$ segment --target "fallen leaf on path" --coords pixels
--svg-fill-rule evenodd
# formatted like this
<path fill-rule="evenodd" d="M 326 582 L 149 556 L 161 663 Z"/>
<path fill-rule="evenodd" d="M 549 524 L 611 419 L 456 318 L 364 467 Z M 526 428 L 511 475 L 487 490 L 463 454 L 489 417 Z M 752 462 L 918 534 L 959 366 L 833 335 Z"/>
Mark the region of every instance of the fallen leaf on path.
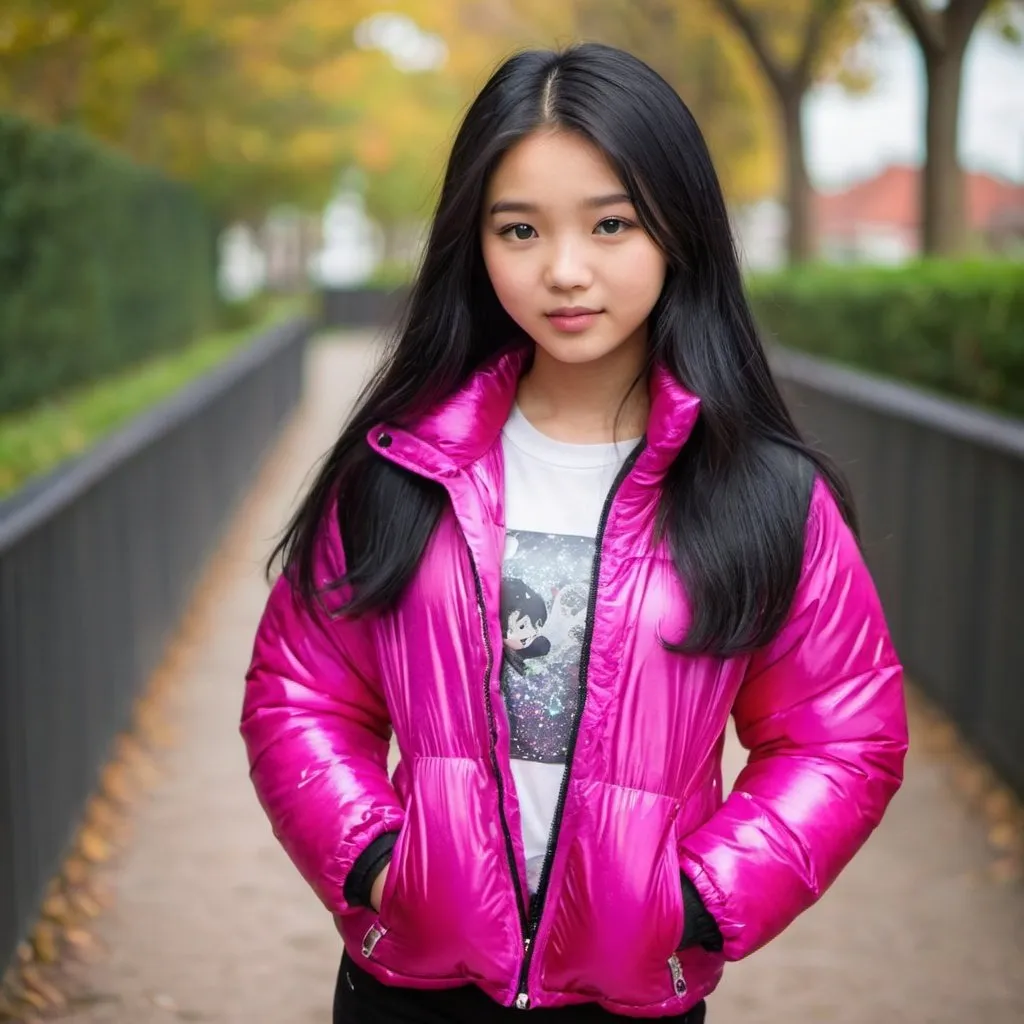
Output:
<path fill-rule="evenodd" d="M 1015 817 L 1016 803 L 1014 796 L 1009 790 L 1003 787 L 999 787 L 991 792 L 985 797 L 984 806 L 984 812 L 992 820 L 1006 820 Z"/>
<path fill-rule="evenodd" d="M 41 920 L 37 925 L 32 934 L 32 944 L 37 959 L 45 963 L 52 963 L 57 960 L 59 952 L 56 930 L 53 925 Z"/>
<path fill-rule="evenodd" d="M 1012 822 L 1003 822 L 993 826 L 988 832 L 988 839 L 991 846 L 1001 852 L 1024 852 L 1024 835 L 1019 826 Z"/>
<path fill-rule="evenodd" d="M 127 772 L 122 764 L 114 762 L 107 765 L 101 775 L 101 792 L 110 799 L 119 804 L 125 805 L 131 802 L 132 790 Z"/>
<path fill-rule="evenodd" d="M 108 831 L 117 827 L 122 817 L 121 812 L 109 801 L 98 795 L 91 798 L 87 805 L 85 818 L 88 823 L 95 828 L 102 831 Z"/>
<path fill-rule="evenodd" d="M 88 876 L 89 870 L 88 864 L 81 858 L 76 856 L 71 856 L 65 861 L 63 869 L 63 876 L 67 883 L 72 886 L 77 886 L 83 884 Z"/>
<path fill-rule="evenodd" d="M 75 909 L 88 918 L 95 918 L 100 914 L 102 907 L 100 903 L 86 892 L 80 891 L 75 893 L 70 897 Z"/>
<path fill-rule="evenodd" d="M 66 896 L 60 893 L 56 893 L 47 898 L 42 909 L 43 916 L 58 924 L 66 926 L 74 919 L 74 913 L 70 903 Z"/>
<path fill-rule="evenodd" d="M 97 948 L 97 943 L 91 933 L 81 928 L 70 928 L 64 934 L 64 938 L 67 943 L 76 950 L 80 952 L 90 952 Z"/>
<path fill-rule="evenodd" d="M 94 864 L 102 863 L 108 860 L 112 852 L 110 844 L 93 829 L 83 829 L 80 835 L 78 850 L 87 862 Z"/>
<path fill-rule="evenodd" d="M 35 967 L 27 967 L 22 970 L 22 982 L 27 990 L 37 993 L 49 1007 L 62 1008 L 66 1005 L 66 998 L 55 986 L 48 982 Z"/>
<path fill-rule="evenodd" d="M 33 1008 L 37 1010 L 43 1011 L 48 1008 L 47 1000 L 40 994 L 30 989 L 25 988 L 18 994 L 20 1000 L 27 1003 Z"/>

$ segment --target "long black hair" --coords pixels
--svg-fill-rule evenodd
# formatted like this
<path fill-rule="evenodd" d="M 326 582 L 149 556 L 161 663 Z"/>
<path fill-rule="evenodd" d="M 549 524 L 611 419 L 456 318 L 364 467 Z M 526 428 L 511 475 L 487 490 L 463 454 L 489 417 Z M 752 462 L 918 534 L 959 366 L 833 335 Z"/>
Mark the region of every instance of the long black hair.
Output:
<path fill-rule="evenodd" d="M 517 327 L 499 303 L 485 271 L 479 234 L 482 203 L 490 176 L 508 149 L 538 129 L 554 128 L 577 133 L 601 149 L 621 178 L 643 225 L 668 260 L 667 279 L 649 320 L 649 362 L 661 361 L 682 384 L 701 398 L 701 413 L 691 437 L 666 474 L 659 506 L 658 535 L 666 539 L 693 608 L 691 625 L 675 650 L 725 656 L 761 647 L 779 631 L 794 597 L 801 569 L 810 480 L 820 473 L 831 488 L 845 517 L 853 524 L 853 507 L 847 486 L 833 466 L 802 440 L 773 379 L 745 295 L 724 198 L 705 141 L 690 111 L 670 85 L 642 61 L 614 47 L 587 43 L 559 51 L 523 51 L 502 63 L 472 104 L 455 138 L 425 251 L 407 306 L 386 354 L 275 552 L 306 602 L 322 598 L 313 576 L 313 547 L 335 492 L 347 566 L 341 614 L 356 615 L 389 607 L 413 575 L 448 499 L 442 487 L 397 468 L 370 449 L 365 436 L 376 424 L 409 422 L 458 389 L 480 365 L 517 336 Z"/>

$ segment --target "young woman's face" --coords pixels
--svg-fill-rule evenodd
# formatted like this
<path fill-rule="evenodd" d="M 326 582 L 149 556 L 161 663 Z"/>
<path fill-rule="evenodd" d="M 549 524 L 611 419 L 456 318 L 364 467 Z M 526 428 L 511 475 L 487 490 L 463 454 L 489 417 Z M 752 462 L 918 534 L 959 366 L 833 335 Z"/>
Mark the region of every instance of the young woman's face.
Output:
<path fill-rule="evenodd" d="M 647 319 L 662 289 L 667 263 L 658 247 L 639 224 L 636 212 L 615 172 L 599 149 L 575 133 L 557 131 L 533 134 L 509 150 L 491 177 L 482 213 L 482 247 L 487 270 L 499 301 L 517 324 L 550 356 L 564 363 L 586 363 L 604 358 L 624 345 L 646 347 Z"/>

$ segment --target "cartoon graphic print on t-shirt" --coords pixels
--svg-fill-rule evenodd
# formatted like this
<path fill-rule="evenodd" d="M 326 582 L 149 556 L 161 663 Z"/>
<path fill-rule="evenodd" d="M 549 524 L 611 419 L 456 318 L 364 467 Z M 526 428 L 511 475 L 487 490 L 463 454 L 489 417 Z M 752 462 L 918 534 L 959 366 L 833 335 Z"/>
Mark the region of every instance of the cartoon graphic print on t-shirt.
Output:
<path fill-rule="evenodd" d="M 502 680 L 511 733 L 511 758 L 564 765 L 579 695 L 579 669 L 594 553 L 594 538 L 518 531 L 508 531 L 503 567 L 500 609 L 504 651 Z"/>

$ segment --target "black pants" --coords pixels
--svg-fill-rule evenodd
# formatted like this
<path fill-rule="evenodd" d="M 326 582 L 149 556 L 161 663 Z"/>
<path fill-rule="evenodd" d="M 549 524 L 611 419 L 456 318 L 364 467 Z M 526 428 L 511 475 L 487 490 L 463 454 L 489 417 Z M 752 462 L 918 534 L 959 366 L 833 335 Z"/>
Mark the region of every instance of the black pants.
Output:
<path fill-rule="evenodd" d="M 504 1021 L 526 1024 L 553 1020 L 568 1024 L 605 1024 L 628 1019 L 591 1004 L 525 1012 L 499 1005 L 474 985 L 442 990 L 414 990 L 384 985 L 365 972 L 345 953 L 340 967 L 334 999 L 333 1024 L 487 1024 Z M 659 1018 L 667 1024 L 704 1024 L 706 1007 L 702 1002 L 684 1015 Z"/>

